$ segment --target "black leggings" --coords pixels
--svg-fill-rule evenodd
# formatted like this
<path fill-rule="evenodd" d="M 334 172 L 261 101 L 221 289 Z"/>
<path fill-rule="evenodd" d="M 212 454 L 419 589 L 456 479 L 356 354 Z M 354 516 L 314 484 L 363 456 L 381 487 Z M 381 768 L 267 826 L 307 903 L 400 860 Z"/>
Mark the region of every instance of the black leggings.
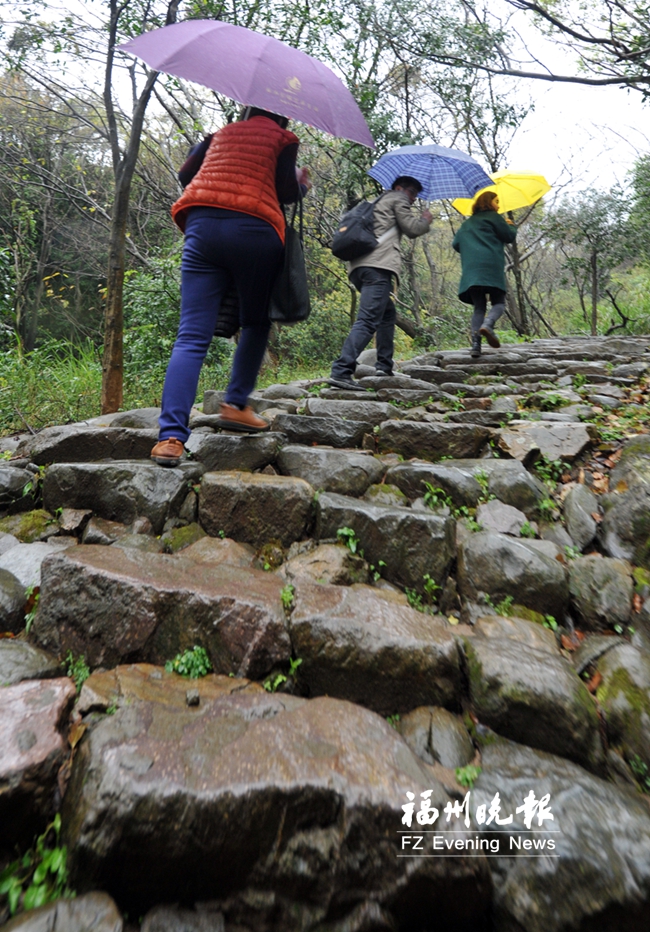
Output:
<path fill-rule="evenodd" d="M 471 329 L 472 333 L 476 333 L 483 324 L 486 312 L 488 294 L 491 302 L 491 308 L 486 321 L 487 325 L 493 328 L 496 322 L 505 311 L 505 291 L 495 288 L 484 286 L 474 286 L 469 289 L 470 296 L 474 307 L 473 315 L 471 321 Z"/>

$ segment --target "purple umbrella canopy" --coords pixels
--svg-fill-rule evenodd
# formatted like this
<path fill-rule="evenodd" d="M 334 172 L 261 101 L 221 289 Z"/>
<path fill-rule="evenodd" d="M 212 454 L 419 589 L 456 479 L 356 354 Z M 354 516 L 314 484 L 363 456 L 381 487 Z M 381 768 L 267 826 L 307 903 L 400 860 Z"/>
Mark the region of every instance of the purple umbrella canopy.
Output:
<path fill-rule="evenodd" d="M 329 68 L 317 60 L 279 40 L 245 28 L 220 21 L 194 19 L 163 27 L 143 34 L 116 48 L 139 58 L 153 69 L 201 84 L 245 105 L 259 107 L 316 127 L 334 136 L 348 139 L 374 149 L 374 141 L 362 113 L 348 88 Z"/>

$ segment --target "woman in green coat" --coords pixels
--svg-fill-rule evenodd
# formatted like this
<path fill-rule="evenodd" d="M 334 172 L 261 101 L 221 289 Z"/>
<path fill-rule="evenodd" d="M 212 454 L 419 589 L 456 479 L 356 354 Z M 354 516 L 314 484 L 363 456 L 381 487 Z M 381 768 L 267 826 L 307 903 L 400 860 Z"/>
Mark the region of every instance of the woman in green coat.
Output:
<path fill-rule="evenodd" d="M 453 239 L 452 246 L 461 256 L 462 273 L 458 293 L 461 301 L 473 305 L 474 311 L 471 322 L 472 345 L 471 356 L 475 358 L 481 355 L 481 337 L 485 336 L 489 344 L 497 349 L 501 344 L 493 329 L 499 317 L 503 314 L 506 288 L 504 250 L 504 244 L 515 242 L 517 230 L 512 221 L 504 219 L 498 212 L 499 200 L 495 192 L 487 191 L 478 197 L 472 208 L 472 214 L 461 226 Z M 486 319 L 487 299 L 489 294 L 491 309 Z"/>

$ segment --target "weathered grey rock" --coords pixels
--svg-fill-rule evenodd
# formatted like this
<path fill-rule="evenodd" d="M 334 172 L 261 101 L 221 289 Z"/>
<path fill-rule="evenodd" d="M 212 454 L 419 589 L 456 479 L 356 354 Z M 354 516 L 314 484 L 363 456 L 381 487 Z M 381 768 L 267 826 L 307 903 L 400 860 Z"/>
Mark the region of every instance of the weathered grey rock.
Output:
<path fill-rule="evenodd" d="M 34 507 L 36 499 L 34 492 L 34 475 L 27 469 L 17 467 L 2 461 L 0 465 L 0 512 L 11 513 L 26 511 Z"/>
<path fill-rule="evenodd" d="M 60 899 L 34 910 L 20 914 L 3 926 L 4 932 L 123 932 L 123 922 L 117 906 L 109 895 L 103 892 L 92 892 L 72 899 Z"/>
<path fill-rule="evenodd" d="M 436 386 L 417 380 L 409 379 L 409 387 L 398 389 L 382 388 L 377 391 L 377 396 L 380 401 L 397 403 L 398 402 L 413 405 L 419 405 L 437 401 L 441 396 L 440 390 Z"/>
<path fill-rule="evenodd" d="M 21 631 L 24 626 L 25 607 L 27 599 L 24 586 L 9 569 L 0 568 L 0 632 L 8 632 L 16 634 Z"/>
<path fill-rule="evenodd" d="M 266 399 L 299 399 L 308 396 L 309 393 L 302 383 L 292 382 L 293 383 L 271 385 L 261 391 L 262 397 Z"/>
<path fill-rule="evenodd" d="M 62 657 L 68 650 L 84 654 L 91 668 L 135 660 L 162 663 L 196 644 L 206 648 L 215 671 L 262 677 L 276 664 L 288 660 L 291 650 L 280 594 L 283 582 L 273 574 L 226 565 L 202 564 L 184 558 L 102 546 L 78 547 L 53 557 L 44 564 L 39 609 L 32 630 L 36 643 Z"/>
<path fill-rule="evenodd" d="M 408 499 L 404 493 L 396 486 L 384 483 L 369 486 L 364 494 L 363 498 L 370 503 L 379 506 L 408 507 L 409 503 Z"/>
<path fill-rule="evenodd" d="M 599 733 L 599 721 L 595 703 L 569 661 L 557 654 L 544 650 L 540 651 L 511 639 L 464 637 L 464 648 L 467 659 L 470 701 L 475 714 L 483 724 L 509 739 L 570 759 L 597 773 L 604 767 L 604 756 Z"/>
<path fill-rule="evenodd" d="M 558 647 L 553 631 L 536 622 L 514 616 L 509 618 L 498 615 L 487 615 L 478 618 L 474 626 L 468 629 L 469 635 L 475 634 L 488 638 L 506 639 L 523 644 L 536 650 L 558 655 Z"/>
<path fill-rule="evenodd" d="M 272 539 L 278 539 L 285 547 L 302 537 L 308 526 L 312 516 L 314 489 L 302 479 L 285 476 L 271 476 L 234 471 L 218 473 L 208 473 L 202 478 L 199 507 L 199 522 L 210 536 L 220 536 L 221 532 L 237 541 L 248 543 L 258 547 Z"/>
<path fill-rule="evenodd" d="M 155 534 L 160 534 L 167 518 L 177 515 L 187 495 L 188 483 L 197 482 L 204 468 L 198 464 L 185 463 L 174 469 L 164 469 L 151 462 L 124 462 L 109 463 L 56 463 L 47 470 L 43 485 L 44 504 L 47 509 L 53 512 L 60 507 L 92 509 L 96 516 L 129 525 L 139 516 L 149 517 Z"/>
<path fill-rule="evenodd" d="M 563 619 L 568 603 L 569 592 L 566 568 L 545 550 L 545 545 L 553 547 L 550 542 L 518 539 L 492 532 L 483 531 L 472 535 L 459 546 L 458 561 L 458 582 L 461 596 L 473 602 L 477 601 L 481 592 L 488 594 L 494 604 L 509 595 L 518 603 L 543 614 L 552 614 L 559 622 Z"/>
<path fill-rule="evenodd" d="M 394 451 L 406 457 L 417 457 L 434 460 L 447 455 L 460 458 L 469 458 L 478 456 L 485 447 L 491 435 L 491 431 L 487 428 L 473 425 L 437 424 L 391 420 L 380 423 L 379 448 L 381 452 Z"/>
<path fill-rule="evenodd" d="M 356 496 L 362 496 L 370 485 L 379 481 L 385 472 L 385 467 L 370 454 L 295 445 L 288 445 L 282 449 L 277 458 L 278 468 L 281 474 L 304 479 L 314 489 Z"/>
<path fill-rule="evenodd" d="M 623 448 L 619 462 L 610 475 L 610 494 L 604 495 L 600 499 L 604 514 L 601 530 L 604 549 L 612 557 L 628 559 L 637 565 L 650 568 L 650 436 L 640 435 L 628 441 Z"/>
<path fill-rule="evenodd" d="M 543 540 L 547 540 L 555 544 L 559 547 L 561 552 L 566 552 L 564 549 L 568 547 L 575 548 L 575 543 L 564 527 L 560 522 L 539 522 L 539 530 L 540 536 Z"/>
<path fill-rule="evenodd" d="M 87 524 L 82 536 L 82 543 L 87 544 L 91 544 L 108 545 L 129 534 L 129 529 L 122 523 L 101 518 L 93 517 Z"/>
<path fill-rule="evenodd" d="M 564 501 L 564 517 L 568 532 L 578 548 L 583 551 L 595 538 L 597 531 L 597 524 L 592 515 L 599 514 L 599 506 L 597 497 L 582 484 L 579 484 L 570 489 Z"/>
<path fill-rule="evenodd" d="M 32 680 L 49 679 L 62 676 L 64 672 L 61 663 L 54 657 L 23 640 L 2 638 L 0 642 L 0 686 L 10 686 L 25 680 Z"/>
<path fill-rule="evenodd" d="M 60 533 L 60 528 L 55 518 L 47 511 L 43 509 L 36 509 L 25 513 L 12 515 L 0 519 L 0 531 L 11 534 L 22 543 L 31 543 L 37 541 L 44 541 Z"/>
<path fill-rule="evenodd" d="M 608 738 L 612 746 L 619 749 L 628 761 L 638 758 L 650 769 L 650 658 L 630 644 L 618 644 L 612 649 L 602 654 L 597 661 L 597 668 L 603 679 L 596 693 L 598 701 L 604 711 Z"/>
<path fill-rule="evenodd" d="M 483 838 L 499 844 L 498 856 L 490 859 L 495 889 L 494 929 L 500 932 L 564 932 L 582 930 L 592 932 L 612 932 L 616 929 L 643 930 L 650 922 L 650 817 L 642 799 L 592 775 L 566 760 L 500 739 L 482 749 L 482 771 L 472 791 L 473 814 L 479 805 L 489 807 L 498 792 L 501 806 L 500 818 L 513 815 L 513 822 L 506 825 L 472 823 Z M 522 812 L 515 813 L 531 790 L 538 801 L 547 795 L 553 821 L 533 819 L 530 830 L 526 830 Z M 549 857 L 523 856 L 541 852 Z M 525 839 L 530 842 L 528 851 L 523 847 Z"/>
<path fill-rule="evenodd" d="M 415 754 L 420 758 L 430 764 L 439 764 L 445 767 L 454 769 L 469 764 L 475 756 L 475 750 L 468 732 L 458 717 L 445 709 L 433 706 L 424 706 L 416 709 L 400 718 L 395 727 Z"/>
<path fill-rule="evenodd" d="M 389 404 L 377 401 L 355 400 L 330 400 L 309 397 L 305 405 L 305 410 L 308 415 L 317 417 L 338 418 L 369 422 L 375 425 L 389 418 L 400 417 L 400 410 Z"/>
<path fill-rule="evenodd" d="M 292 582 L 302 579 L 307 579 L 315 582 L 343 586 L 348 586 L 357 583 L 367 583 L 369 579 L 368 565 L 360 556 L 351 553 L 348 548 L 340 544 L 321 544 L 287 560 L 279 571 L 282 577 Z"/>
<path fill-rule="evenodd" d="M 162 539 L 149 536 L 145 534 L 133 533 L 130 532 L 114 541 L 112 545 L 119 548 L 139 550 L 150 553 L 159 553 L 163 552 L 164 546 Z"/>
<path fill-rule="evenodd" d="M 476 513 L 476 520 L 486 530 L 515 536 L 519 536 L 521 529 L 527 522 L 526 515 L 518 509 L 494 499 L 478 506 Z"/>
<path fill-rule="evenodd" d="M 537 451 L 550 460 L 562 459 L 572 461 L 589 447 L 592 442 L 592 437 L 587 425 L 580 423 L 555 423 L 551 423 L 511 426 L 501 431 L 498 441 L 499 448 L 508 454 L 523 462 L 529 462 L 536 457 Z"/>
<path fill-rule="evenodd" d="M 83 532 L 92 515 L 92 510 L 88 509 L 83 509 L 63 508 L 59 514 L 58 518 L 59 526 L 64 533 L 80 536 Z"/>
<path fill-rule="evenodd" d="M 412 363 L 403 367 L 402 371 L 408 374 L 411 378 L 423 381 L 437 384 L 441 384 L 449 381 L 449 374 L 446 369 L 429 366 L 419 366 Z M 469 371 L 457 371 L 456 376 L 460 382 L 464 382 L 469 375 Z"/>
<path fill-rule="evenodd" d="M 380 559 L 384 561 L 382 575 L 390 581 L 422 591 L 423 577 L 427 573 L 440 585 L 444 581 L 455 552 L 455 523 L 452 518 L 418 512 L 409 509 L 377 506 L 333 493 L 322 493 L 317 500 L 316 538 L 320 539 L 336 537 L 338 528 L 350 527 L 355 531 L 366 560 L 378 567 Z"/>
<path fill-rule="evenodd" d="M 281 414 L 274 418 L 272 425 L 272 430 L 283 434 L 290 443 L 313 444 L 325 445 L 337 448 L 360 446 L 365 433 L 371 432 L 374 422 L 370 420 L 353 420 L 338 418 Z"/>
<path fill-rule="evenodd" d="M 569 574 L 569 585 L 572 605 L 581 622 L 581 626 L 589 630 L 599 630 L 612 627 L 616 624 L 625 625 L 630 621 L 632 607 L 633 585 L 631 566 L 625 561 L 593 555 L 583 557 L 570 561 Z"/>
<path fill-rule="evenodd" d="M 0 532 L 0 556 L 5 553 L 20 542 L 12 533 Z"/>
<path fill-rule="evenodd" d="M 13 854 L 14 844 L 25 848 L 32 842 L 34 835 L 43 829 L 54 812 L 58 770 L 68 754 L 67 739 L 63 736 L 68 714 L 76 694 L 74 683 L 66 678 L 43 680 L 28 680 L 0 689 L 0 806 L 0 850 L 3 855 Z"/>
<path fill-rule="evenodd" d="M 257 692 L 203 699 L 197 708 L 177 710 L 152 701 L 133 702 L 97 724 L 78 749 L 63 809 L 64 830 L 70 846 L 73 881 L 78 889 L 102 885 L 136 915 L 162 900 L 208 901 L 231 923 L 247 917 L 247 927 L 294 931 L 312 929 L 332 915 L 342 921 L 366 902 L 381 906 L 394 924 L 406 927 L 413 915 L 455 916 L 469 927 L 481 928 L 488 907 L 489 885 L 485 859 L 397 859 L 395 828 L 400 827 L 405 788 L 417 794 L 431 790 L 431 804 L 441 810 L 448 797 L 425 764 L 417 759 L 389 724 L 368 710 L 329 698 L 309 700 Z"/>
<path fill-rule="evenodd" d="M 230 470 L 254 471 L 274 462 L 278 453 L 286 439 L 283 435 L 274 431 L 255 435 L 211 434 L 191 434 L 185 446 L 188 452 L 209 471 Z"/>
<path fill-rule="evenodd" d="M 217 565 L 223 563 L 243 567 L 251 567 L 255 558 L 255 552 L 252 546 L 239 543 L 227 538 L 219 538 L 203 537 L 185 549 L 182 554 L 184 559 L 190 559 L 195 562 L 208 565 Z"/>
<path fill-rule="evenodd" d="M 458 710 L 460 701 L 460 675 L 455 641 L 446 620 L 427 616 L 392 600 L 388 595 L 365 586 L 343 587 L 318 585 L 297 581 L 294 597 L 294 606 L 290 622 L 291 638 L 295 653 L 303 659 L 298 672 L 299 684 L 307 688 L 309 696 L 328 695 L 362 704 L 384 714 L 408 711 L 422 704 L 435 704 Z"/>
<path fill-rule="evenodd" d="M 53 545 L 48 542 L 36 542 L 29 544 L 21 544 L 4 554 L 0 558 L 0 570 L 6 570 L 15 577 L 22 588 L 23 596 L 23 606 L 25 602 L 25 590 L 31 587 L 41 586 L 41 566 L 45 558 L 76 543 L 75 538 L 66 538 L 66 544 L 63 548 L 59 545 Z M 16 600 L 18 597 L 18 591 L 14 590 Z"/>
<path fill-rule="evenodd" d="M 159 419 L 161 412 L 161 408 L 157 407 L 150 407 L 131 410 L 117 413 L 111 421 L 111 427 L 116 428 L 120 427 L 122 428 L 139 429 L 159 431 Z"/>
<path fill-rule="evenodd" d="M 539 501 L 548 496 L 548 490 L 524 468 L 521 463 L 513 460 L 487 459 L 451 460 L 436 464 L 422 463 L 417 461 L 398 464 L 387 471 L 385 482 L 398 486 L 411 500 L 425 493 L 425 481 L 436 487 L 441 487 L 452 499 L 455 506 L 476 506 L 483 494 L 493 495 L 502 502 L 517 508 L 529 516 L 535 511 Z"/>
<path fill-rule="evenodd" d="M 225 932 L 225 921 L 222 913 L 213 909 L 209 911 L 196 911 L 175 907 L 159 906 L 148 912 L 143 921 L 140 932 Z"/>
<path fill-rule="evenodd" d="M 157 429 L 137 430 L 120 427 L 95 428 L 75 424 L 67 426 L 46 428 L 36 435 L 23 442 L 16 452 L 16 456 L 26 456 L 37 465 L 44 465 L 54 463 L 73 463 L 94 462 L 102 460 L 148 460 L 151 450 L 157 439 Z"/>

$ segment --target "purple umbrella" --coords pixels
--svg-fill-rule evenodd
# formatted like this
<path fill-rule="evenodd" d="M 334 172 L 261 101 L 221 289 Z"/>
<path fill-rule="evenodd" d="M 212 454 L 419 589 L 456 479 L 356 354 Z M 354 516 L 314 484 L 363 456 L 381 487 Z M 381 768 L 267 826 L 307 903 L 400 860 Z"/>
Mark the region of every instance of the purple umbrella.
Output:
<path fill-rule="evenodd" d="M 246 105 L 262 108 L 316 127 L 334 136 L 345 138 L 374 149 L 374 142 L 364 118 L 350 91 L 328 67 L 299 50 L 291 47 L 278 40 L 242 27 L 220 21 L 195 19 L 167 26 L 146 33 L 116 48 L 140 58 L 153 69 L 199 83 Z"/>

